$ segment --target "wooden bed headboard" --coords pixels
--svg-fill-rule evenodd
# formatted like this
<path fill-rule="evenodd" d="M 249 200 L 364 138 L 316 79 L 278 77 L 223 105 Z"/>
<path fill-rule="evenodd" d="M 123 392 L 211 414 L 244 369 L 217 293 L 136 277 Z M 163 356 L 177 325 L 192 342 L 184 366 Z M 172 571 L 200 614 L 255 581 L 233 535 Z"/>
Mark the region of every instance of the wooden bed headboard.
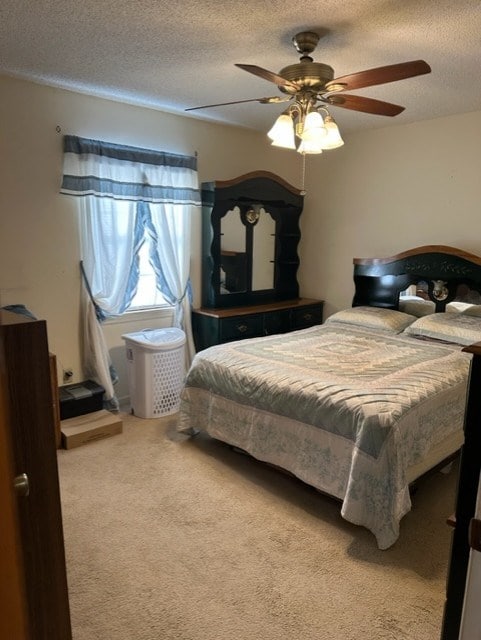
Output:
<path fill-rule="evenodd" d="M 406 290 L 411 285 L 423 284 L 428 298 L 435 303 L 435 312 L 445 311 L 446 304 L 455 300 L 481 303 L 481 257 L 474 255 L 453 247 L 440 245 L 429 245 L 415 248 L 387 258 L 357 258 L 353 259 L 354 269 L 355 293 L 352 306 L 367 305 L 394 309 L 398 309 L 400 293 Z"/>

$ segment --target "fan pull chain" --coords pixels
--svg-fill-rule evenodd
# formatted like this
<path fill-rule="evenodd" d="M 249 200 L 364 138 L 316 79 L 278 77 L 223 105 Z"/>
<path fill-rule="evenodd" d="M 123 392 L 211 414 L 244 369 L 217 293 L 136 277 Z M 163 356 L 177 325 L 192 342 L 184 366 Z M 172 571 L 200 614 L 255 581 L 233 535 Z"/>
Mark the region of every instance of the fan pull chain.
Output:
<path fill-rule="evenodd" d="M 302 155 L 302 159 L 301 180 L 301 195 L 304 196 L 306 195 L 305 182 L 305 174 L 306 156 L 304 152 Z"/>

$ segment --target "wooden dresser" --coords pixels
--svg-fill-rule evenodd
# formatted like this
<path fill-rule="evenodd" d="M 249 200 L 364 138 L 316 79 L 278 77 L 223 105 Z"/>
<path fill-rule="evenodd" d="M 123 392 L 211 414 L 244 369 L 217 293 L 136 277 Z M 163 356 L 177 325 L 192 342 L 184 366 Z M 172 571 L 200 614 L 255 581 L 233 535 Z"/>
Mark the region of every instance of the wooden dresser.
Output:
<path fill-rule="evenodd" d="M 198 351 L 211 346 L 236 340 L 277 334 L 310 327 L 322 322 L 323 301 L 300 298 L 297 272 L 300 262 L 297 248 L 301 237 L 299 222 L 304 200 L 304 193 L 277 175 L 264 171 L 255 171 L 229 180 L 202 183 L 202 307 L 192 311 L 192 324 L 195 344 Z"/>
<path fill-rule="evenodd" d="M 312 326 L 322 322 L 322 314 L 323 302 L 315 299 L 297 298 L 299 299 L 229 308 L 200 308 L 192 311 L 192 322 L 195 345 L 198 351 L 214 345 L 240 339 L 283 333 Z"/>

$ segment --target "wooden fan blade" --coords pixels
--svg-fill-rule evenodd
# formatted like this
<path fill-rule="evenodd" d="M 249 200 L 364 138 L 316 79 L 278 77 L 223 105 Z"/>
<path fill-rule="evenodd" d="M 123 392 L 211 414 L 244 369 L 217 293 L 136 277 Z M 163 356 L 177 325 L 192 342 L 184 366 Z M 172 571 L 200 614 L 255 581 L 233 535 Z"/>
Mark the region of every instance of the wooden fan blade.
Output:
<path fill-rule="evenodd" d="M 322 97 L 322 101 L 330 105 L 336 106 L 357 111 L 378 115 L 391 116 L 396 116 L 404 110 L 404 107 L 390 103 L 361 96 L 342 94 L 333 94 L 333 95 Z"/>
<path fill-rule="evenodd" d="M 432 72 L 430 67 L 424 60 L 417 60 L 408 62 L 385 66 L 359 72 L 339 77 L 334 79 L 327 83 L 324 92 L 350 90 L 382 84 L 400 80 Z M 341 84 L 341 88 L 337 87 Z"/>
<path fill-rule="evenodd" d="M 282 86 L 297 91 L 300 89 L 299 85 L 290 81 L 275 73 L 255 65 L 245 64 L 240 64 L 236 63 L 235 66 L 264 79 L 272 82 L 279 86 Z"/>
<path fill-rule="evenodd" d="M 212 104 L 189 108 L 185 109 L 185 111 L 189 111 L 202 109 L 220 106 L 225 106 L 229 105 L 246 103 L 251 102 L 258 102 L 264 104 L 270 104 L 283 102 L 287 101 L 292 98 L 288 96 L 284 97 L 280 96 L 276 96 L 272 97 L 266 97 L 227 102 L 222 103 Z"/>

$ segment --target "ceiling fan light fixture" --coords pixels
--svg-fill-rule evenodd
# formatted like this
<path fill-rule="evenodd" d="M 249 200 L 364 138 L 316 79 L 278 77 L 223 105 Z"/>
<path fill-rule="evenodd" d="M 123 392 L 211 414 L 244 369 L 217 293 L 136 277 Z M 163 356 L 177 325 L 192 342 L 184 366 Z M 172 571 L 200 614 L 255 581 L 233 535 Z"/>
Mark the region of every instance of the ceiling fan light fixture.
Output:
<path fill-rule="evenodd" d="M 344 143 L 344 142 L 340 134 L 339 129 L 333 117 L 328 113 L 327 114 L 324 119 L 324 126 L 326 130 L 326 135 L 321 142 L 323 150 L 329 150 L 341 147 Z"/>
<path fill-rule="evenodd" d="M 300 137 L 304 141 L 314 142 L 320 144 L 323 138 L 327 137 L 327 132 L 322 115 L 317 110 L 311 110 L 306 116 Z"/>
<path fill-rule="evenodd" d="M 289 149 L 296 149 L 295 143 L 293 123 L 291 116 L 286 113 L 282 113 L 277 119 L 272 127 L 267 134 L 272 141 L 271 145 Z"/>
<path fill-rule="evenodd" d="M 323 148 L 320 146 L 319 142 L 311 140 L 306 140 L 302 139 L 297 149 L 298 152 L 303 155 L 307 154 L 311 155 L 312 154 L 319 154 L 323 152 Z"/>

